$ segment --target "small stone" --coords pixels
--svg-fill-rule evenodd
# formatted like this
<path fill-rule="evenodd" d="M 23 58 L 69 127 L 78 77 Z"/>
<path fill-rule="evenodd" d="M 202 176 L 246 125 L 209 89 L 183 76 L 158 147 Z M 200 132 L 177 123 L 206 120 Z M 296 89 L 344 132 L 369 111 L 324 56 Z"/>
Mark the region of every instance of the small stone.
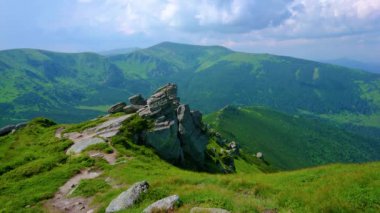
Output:
<path fill-rule="evenodd" d="M 263 157 L 263 153 L 262 152 L 258 152 L 257 151 L 256 156 L 258 159 L 262 159 Z"/>
<path fill-rule="evenodd" d="M 230 213 L 230 211 L 224 209 L 218 208 L 207 208 L 197 207 L 193 207 L 190 211 L 190 213 Z"/>
<path fill-rule="evenodd" d="M 261 213 L 277 213 L 277 209 L 266 209 Z"/>

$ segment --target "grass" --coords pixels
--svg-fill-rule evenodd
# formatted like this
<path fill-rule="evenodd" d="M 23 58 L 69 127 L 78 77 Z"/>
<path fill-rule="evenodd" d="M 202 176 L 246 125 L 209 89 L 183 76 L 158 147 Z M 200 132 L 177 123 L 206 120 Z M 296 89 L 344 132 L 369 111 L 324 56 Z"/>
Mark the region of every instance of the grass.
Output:
<path fill-rule="evenodd" d="M 35 119 L 29 123 L 27 127 L 18 131 L 14 134 L 0 138 L 0 212 L 20 212 L 29 210 L 33 212 L 41 209 L 41 201 L 53 196 L 60 186 L 64 184 L 67 180 L 81 169 L 92 165 L 93 161 L 87 157 L 82 156 L 77 158 L 69 157 L 63 153 L 73 142 L 65 140 L 60 140 L 54 137 L 54 133 L 58 126 L 53 122 L 46 119 Z"/>
<path fill-rule="evenodd" d="M 130 185 L 137 181 L 146 180 L 150 183 L 151 187 L 140 203 L 124 212 L 140 212 L 151 203 L 161 198 L 175 194 L 179 195 L 183 204 L 177 212 L 187 212 L 195 206 L 224 208 L 233 212 L 260 212 L 266 209 L 277 209 L 283 212 L 377 212 L 380 208 L 380 176 L 376 171 L 380 169 L 380 163 L 374 163 L 345 165 L 339 164 L 297 171 L 266 174 L 253 169 L 249 172 L 241 172 L 239 165 L 237 174 L 226 175 L 201 173 L 183 170 L 166 163 L 155 156 L 148 156 L 138 155 L 126 163 L 117 165 L 106 172 L 104 176 L 110 177 L 124 187 L 117 189 L 113 189 L 96 195 L 94 202 L 102 207 L 100 211 L 105 209 L 109 202 Z"/>
<path fill-rule="evenodd" d="M 71 196 L 93 197 L 93 205 L 99 207 L 99 212 L 103 212 L 109 203 L 123 191 L 136 182 L 144 180 L 149 181 L 150 189 L 134 207 L 123 212 L 140 212 L 149 205 L 157 200 L 177 193 L 181 200 L 181 205 L 177 207 L 176 212 L 188 212 L 194 206 L 222 208 L 235 212 L 261 212 L 266 209 L 276 209 L 280 212 L 380 212 L 380 163 L 352 164 L 337 164 L 287 172 L 265 173 L 249 160 L 240 157 L 235 159 L 236 173 L 232 174 L 212 174 L 181 169 L 159 158 L 152 149 L 139 145 L 127 146 L 121 143 L 112 143 L 119 154 L 118 163 L 111 166 L 101 159 L 90 159 L 86 156 L 70 157 L 64 155 L 64 151 L 72 142 L 56 139 L 54 135 L 55 131 L 59 126 L 46 120 L 32 121 L 27 127 L 11 135 L 0 138 L 0 163 L 2 170 L 0 177 L 0 212 L 42 212 L 44 200 L 51 198 L 60 186 L 84 167 L 92 167 L 104 172 L 98 177 L 91 180 L 82 180 Z M 120 140 L 116 136 L 113 140 Z"/>
<path fill-rule="evenodd" d="M 96 194 L 97 193 L 104 192 L 108 190 L 109 190 L 110 186 L 104 179 L 85 179 L 80 181 L 78 186 L 75 189 L 71 195 L 72 197 L 81 196 L 86 197 L 90 197 Z"/>

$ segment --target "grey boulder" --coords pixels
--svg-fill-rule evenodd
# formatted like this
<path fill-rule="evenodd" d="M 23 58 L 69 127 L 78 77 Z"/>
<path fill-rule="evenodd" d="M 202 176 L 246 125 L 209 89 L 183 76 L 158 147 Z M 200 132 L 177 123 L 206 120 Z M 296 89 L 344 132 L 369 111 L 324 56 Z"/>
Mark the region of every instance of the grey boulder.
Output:
<path fill-rule="evenodd" d="M 8 134 L 12 132 L 16 127 L 15 125 L 8 125 L 0 129 L 0 136 L 3 136 Z"/>
<path fill-rule="evenodd" d="M 123 112 L 123 108 L 127 105 L 125 104 L 127 103 L 122 102 L 118 103 L 112 106 L 108 109 L 108 113 L 112 114 L 120 112 Z"/>
<path fill-rule="evenodd" d="M 176 205 L 179 201 L 179 196 L 177 195 L 174 195 L 167 197 L 157 201 L 149 206 L 143 211 L 144 213 L 163 212 L 173 212 Z"/>
<path fill-rule="evenodd" d="M 128 105 L 123 108 L 123 112 L 126 112 L 124 113 L 129 114 L 137 112 L 139 109 L 139 108 L 134 105 Z"/>
<path fill-rule="evenodd" d="M 145 99 L 143 98 L 141 94 L 136 95 L 132 96 L 129 98 L 129 102 L 133 105 L 146 105 L 147 103 Z"/>
<path fill-rule="evenodd" d="M 205 208 L 199 207 L 195 207 L 190 210 L 190 213 L 230 213 L 230 211 L 224 210 L 226 209 L 216 208 Z"/>
<path fill-rule="evenodd" d="M 111 201 L 111 202 L 106 209 L 106 213 L 109 213 L 123 210 L 128 208 L 135 204 L 136 202 L 142 194 L 143 193 L 147 192 L 149 185 L 147 181 L 141 181 L 143 182 L 138 182 L 133 185 L 127 190 L 121 193 L 118 197 Z"/>

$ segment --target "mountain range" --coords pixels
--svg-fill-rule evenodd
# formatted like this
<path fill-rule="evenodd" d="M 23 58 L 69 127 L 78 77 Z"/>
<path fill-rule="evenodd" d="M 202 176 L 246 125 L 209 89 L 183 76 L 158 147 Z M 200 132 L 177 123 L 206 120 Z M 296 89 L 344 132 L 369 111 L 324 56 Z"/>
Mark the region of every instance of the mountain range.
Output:
<path fill-rule="evenodd" d="M 177 83 L 180 88 L 179 93 L 185 102 L 205 113 L 210 113 L 230 104 L 251 106 L 255 105 L 264 106 L 290 114 L 309 114 L 346 124 L 370 127 L 380 127 L 380 75 L 344 67 L 288 57 L 263 54 L 255 54 L 236 52 L 220 46 L 199 46 L 164 42 L 149 48 L 136 50 L 129 53 L 106 56 L 93 53 L 60 53 L 31 49 L 20 49 L 0 51 L 0 99 L 1 125 L 27 120 L 37 116 L 45 116 L 60 122 L 76 122 L 93 117 L 105 111 L 107 105 L 122 100 L 132 94 L 139 93 L 146 95 L 158 86 L 170 82 Z"/>

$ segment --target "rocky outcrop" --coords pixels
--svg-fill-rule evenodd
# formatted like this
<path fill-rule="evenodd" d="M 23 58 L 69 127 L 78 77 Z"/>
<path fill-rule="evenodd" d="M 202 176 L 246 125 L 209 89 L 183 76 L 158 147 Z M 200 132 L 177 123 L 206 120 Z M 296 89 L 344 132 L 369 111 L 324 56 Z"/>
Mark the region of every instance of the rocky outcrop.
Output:
<path fill-rule="evenodd" d="M 141 94 L 136 94 L 138 95 L 131 96 L 129 99 L 130 104 L 135 105 L 146 105 L 147 103 L 145 99 L 143 98 Z"/>
<path fill-rule="evenodd" d="M 20 124 L 12 125 L 8 125 L 2 128 L 0 128 L 0 136 L 4 136 L 9 134 L 12 133 L 12 132 L 22 128 L 26 126 L 28 124 L 26 123 L 18 123 Z"/>
<path fill-rule="evenodd" d="M 168 160 L 180 162 L 184 160 L 184 156 L 186 155 L 199 165 L 202 166 L 204 159 L 205 150 L 208 142 L 208 138 L 202 128 L 202 114 L 198 111 L 191 112 L 189 106 L 187 105 L 180 104 L 180 100 L 177 96 L 177 86 L 174 84 L 168 84 L 160 88 L 147 100 L 147 105 L 136 112 L 142 117 L 154 120 L 154 128 L 146 133 L 146 143 L 156 149 L 161 156 Z"/>
<path fill-rule="evenodd" d="M 108 109 L 108 113 L 112 114 L 120 112 L 123 112 L 123 109 L 127 104 L 123 102 L 119 102 L 121 103 L 118 103 L 112 106 Z"/>
<path fill-rule="evenodd" d="M 75 143 L 65 152 L 68 154 L 76 154 L 81 152 L 87 148 L 88 146 L 100 143 L 105 143 L 105 141 L 116 135 L 121 127 L 123 121 L 130 119 L 133 115 L 125 115 L 115 118 L 110 118 L 106 121 L 94 127 L 88 128 L 81 132 L 72 132 L 63 134 L 63 138 L 67 138 L 73 141 Z"/>
<path fill-rule="evenodd" d="M 8 125 L 0 129 L 0 136 L 2 136 L 6 135 L 10 133 L 14 130 L 16 126 L 14 125 Z"/>
<path fill-rule="evenodd" d="M 173 195 L 168 197 L 167 197 L 157 201 L 149 206 L 145 209 L 144 208 L 143 213 L 147 213 L 162 212 L 174 212 L 175 205 L 179 203 L 179 196 L 177 195 Z"/>
<path fill-rule="evenodd" d="M 195 207 L 190 210 L 190 213 L 230 213 L 230 211 L 224 210 L 226 209 L 214 208 L 205 208 L 199 207 Z"/>
<path fill-rule="evenodd" d="M 95 137 L 93 138 L 87 138 L 79 141 L 75 143 L 68 149 L 66 153 L 69 154 L 77 154 L 83 151 L 84 150 L 88 147 L 92 145 L 98 144 L 101 143 L 105 143 L 105 141 L 101 138 Z"/>
<path fill-rule="evenodd" d="M 149 185 L 147 181 L 143 181 L 134 184 L 127 190 L 121 193 L 118 197 L 113 200 L 112 201 L 106 209 L 106 212 L 109 213 L 119 211 L 126 209 L 130 207 L 137 202 L 137 201 L 143 193 L 147 192 Z"/>
<path fill-rule="evenodd" d="M 121 102 L 116 104 L 112 106 L 108 109 L 108 113 L 113 114 L 120 112 L 123 112 L 127 114 L 131 114 L 137 112 L 138 110 L 143 108 L 147 103 L 147 101 L 143 98 L 141 94 L 139 94 L 137 95 L 131 96 L 129 99 L 130 105 L 128 105 L 124 102 Z"/>
<path fill-rule="evenodd" d="M 180 99 L 177 95 L 177 86 L 174 84 L 168 84 L 156 90 L 146 101 L 140 94 L 129 97 L 130 105 L 124 107 L 124 112 L 129 113 L 136 113 L 141 117 L 152 122 L 154 127 L 136 135 L 140 144 L 148 145 L 154 148 L 162 158 L 178 165 L 183 165 L 202 170 L 209 170 L 206 164 L 206 160 L 222 164 L 227 163 L 230 165 L 219 165 L 215 167 L 226 172 L 234 172 L 234 165 L 233 157 L 220 160 L 215 159 L 238 152 L 238 148 L 237 144 L 233 142 L 228 145 L 228 142 L 220 137 L 217 138 L 217 142 L 223 149 L 223 154 L 218 148 L 213 152 L 213 156 L 208 158 L 206 150 L 211 137 L 206 127 L 202 121 L 202 113 L 198 111 L 191 111 L 189 105 L 180 103 Z"/>

